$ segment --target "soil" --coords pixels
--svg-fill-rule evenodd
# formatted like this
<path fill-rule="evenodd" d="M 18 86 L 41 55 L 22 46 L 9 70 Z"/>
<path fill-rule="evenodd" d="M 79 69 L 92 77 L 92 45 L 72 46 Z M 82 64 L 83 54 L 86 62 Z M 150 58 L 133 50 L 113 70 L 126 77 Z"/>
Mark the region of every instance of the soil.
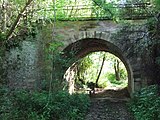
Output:
<path fill-rule="evenodd" d="M 126 106 L 127 101 L 129 101 L 129 95 L 126 88 L 125 89 L 109 90 L 96 90 L 95 94 L 92 94 L 91 97 L 91 105 L 87 115 L 86 116 L 85 120 L 134 120 L 133 116 L 132 115 L 127 108 L 127 104 Z"/>

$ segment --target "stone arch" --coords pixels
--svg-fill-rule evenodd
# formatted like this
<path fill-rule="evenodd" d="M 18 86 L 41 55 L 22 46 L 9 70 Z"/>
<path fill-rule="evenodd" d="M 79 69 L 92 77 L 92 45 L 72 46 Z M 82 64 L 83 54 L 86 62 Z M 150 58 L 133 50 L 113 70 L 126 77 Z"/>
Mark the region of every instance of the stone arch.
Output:
<path fill-rule="evenodd" d="M 81 32 L 77 35 L 75 35 L 71 38 L 66 41 L 69 41 L 65 46 L 63 50 L 65 54 L 66 54 L 71 51 L 74 52 L 75 56 L 78 58 L 79 58 L 83 57 L 92 52 L 100 51 L 104 51 L 109 52 L 121 59 L 121 60 L 124 64 L 127 70 L 128 74 L 128 90 L 130 94 L 131 97 L 133 93 L 133 92 L 139 90 L 141 87 L 141 78 L 140 67 L 139 62 L 140 64 L 140 59 L 136 56 L 132 55 L 132 52 L 134 52 L 127 47 L 129 44 L 124 44 L 120 41 L 118 41 L 114 39 L 112 39 L 112 33 L 108 32 L 87 31 L 86 31 L 82 31 L 84 32 Z"/>

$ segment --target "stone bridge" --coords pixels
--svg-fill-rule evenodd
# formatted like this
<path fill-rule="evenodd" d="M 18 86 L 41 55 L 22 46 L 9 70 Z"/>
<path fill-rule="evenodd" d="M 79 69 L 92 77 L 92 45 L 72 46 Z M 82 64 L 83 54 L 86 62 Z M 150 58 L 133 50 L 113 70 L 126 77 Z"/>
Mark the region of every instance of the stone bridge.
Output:
<path fill-rule="evenodd" d="M 11 78 L 17 80 L 15 79 L 20 79 L 28 85 L 29 79 L 32 83 L 35 81 L 39 81 L 42 77 L 44 80 L 44 69 L 46 66 L 42 63 L 45 63 L 44 56 L 44 50 L 50 42 L 51 37 L 51 33 L 55 34 L 53 35 L 54 41 L 61 41 L 64 45 L 59 49 L 67 55 L 71 52 L 73 52 L 79 60 L 82 56 L 83 57 L 92 52 L 100 51 L 104 51 L 109 52 L 115 55 L 122 60 L 127 70 L 128 74 L 128 89 L 131 96 L 133 92 L 138 90 L 143 87 L 147 85 L 152 79 L 145 74 L 147 74 L 143 67 L 143 62 L 140 52 L 137 47 L 144 36 L 145 31 L 145 27 L 142 25 L 144 21 L 133 21 L 133 23 L 137 25 L 129 27 L 123 24 L 118 24 L 111 21 L 62 21 L 56 23 L 56 27 L 53 32 L 52 30 L 49 33 L 43 33 L 45 29 L 52 29 L 52 27 L 48 25 L 48 26 L 41 29 L 41 34 L 46 34 L 38 37 L 36 42 L 30 41 L 21 45 L 23 50 L 21 52 L 13 50 L 8 54 L 9 58 L 13 60 L 17 61 L 17 54 L 21 58 L 23 58 L 22 66 L 18 69 L 11 70 L 13 68 L 8 69 L 8 80 L 9 82 Z M 27 51 L 28 56 L 24 55 Z M 35 74 L 39 76 L 35 78 Z M 9 72 L 12 71 L 12 76 Z M 50 38 L 46 35 L 49 34 Z M 29 47 L 31 48 L 25 47 L 26 45 Z M 13 70 L 15 74 L 13 76 Z M 19 72 L 23 70 L 23 73 Z M 20 74 L 16 74 L 17 71 Z M 33 72 L 34 74 L 28 74 Z M 28 58 L 29 56 L 32 61 Z M 25 67 L 23 64 L 24 61 Z M 28 44 L 32 44 L 31 46 Z"/>
<path fill-rule="evenodd" d="M 83 57 L 92 52 L 100 51 L 104 51 L 109 52 L 115 55 L 122 60 L 122 61 L 125 65 L 128 73 L 128 87 L 130 92 L 132 93 L 135 91 L 133 90 L 138 90 L 141 85 L 142 80 L 141 79 L 141 72 L 140 74 L 141 67 L 140 63 L 142 58 L 136 57 L 133 55 L 133 51 L 129 50 L 130 49 L 126 46 L 128 45 L 130 46 L 129 44 L 125 44 L 123 41 L 122 44 L 119 40 L 119 42 L 112 39 L 112 35 L 109 30 L 104 32 L 96 31 L 83 31 L 85 32 L 81 32 L 77 35 L 70 39 L 72 41 L 69 41 L 67 46 L 64 50 L 65 52 L 68 51 L 68 52 L 72 51 L 76 51 L 76 56 L 79 58 Z"/>
<path fill-rule="evenodd" d="M 62 40 L 65 46 L 61 49 L 63 50 L 65 54 L 69 54 L 71 51 L 79 58 L 83 57 L 92 52 L 100 51 L 104 51 L 109 52 L 115 55 L 122 60 L 127 70 L 128 74 L 128 89 L 131 96 L 133 92 L 138 90 L 142 87 L 146 86 L 148 82 L 146 77 L 144 74 L 143 66 L 140 53 L 141 52 L 136 49 L 138 43 L 137 40 L 141 39 L 144 35 L 145 31 L 144 27 L 138 27 L 128 28 L 112 22 L 110 21 L 102 21 L 96 22 L 88 21 L 90 22 L 83 23 L 83 25 L 78 29 L 73 28 L 75 27 L 65 29 L 65 31 L 64 32 L 62 28 L 58 30 L 54 33 L 59 34 L 63 31 L 63 33 L 69 36 L 65 36 L 65 39 Z M 141 22 L 138 21 L 140 26 Z M 76 22 L 74 23 L 76 27 Z"/>

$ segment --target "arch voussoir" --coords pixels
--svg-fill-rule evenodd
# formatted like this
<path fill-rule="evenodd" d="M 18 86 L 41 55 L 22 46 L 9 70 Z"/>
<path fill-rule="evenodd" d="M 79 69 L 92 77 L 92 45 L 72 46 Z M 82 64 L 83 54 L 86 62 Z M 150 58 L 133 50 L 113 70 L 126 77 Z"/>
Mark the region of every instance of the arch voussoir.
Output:
<path fill-rule="evenodd" d="M 80 32 L 79 32 L 78 36 L 77 34 L 78 40 L 79 40 L 87 38 L 86 37 L 86 31 L 82 31 Z"/>
<path fill-rule="evenodd" d="M 101 39 L 102 32 L 96 31 L 95 34 L 95 38 L 100 39 Z"/>
<path fill-rule="evenodd" d="M 101 32 L 100 40 L 101 39 L 110 41 L 110 37 L 111 33 L 108 31 L 106 32 Z"/>
<path fill-rule="evenodd" d="M 95 33 L 92 31 L 86 31 L 86 38 L 94 38 L 95 37 Z"/>

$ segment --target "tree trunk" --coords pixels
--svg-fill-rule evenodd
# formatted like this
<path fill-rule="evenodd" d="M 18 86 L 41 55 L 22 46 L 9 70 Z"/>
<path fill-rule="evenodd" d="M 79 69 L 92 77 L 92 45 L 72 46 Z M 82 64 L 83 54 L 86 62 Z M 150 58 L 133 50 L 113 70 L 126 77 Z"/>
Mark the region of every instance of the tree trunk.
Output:
<path fill-rule="evenodd" d="M 120 64 L 119 60 L 116 59 L 114 63 L 114 67 L 116 79 L 118 82 L 120 79 L 120 75 L 119 62 Z"/>
<path fill-rule="evenodd" d="M 106 58 L 104 54 L 104 56 L 103 59 L 100 70 L 97 77 L 95 85 L 96 85 L 97 88 L 98 86 L 98 81 L 100 77 L 104 63 Z"/>

